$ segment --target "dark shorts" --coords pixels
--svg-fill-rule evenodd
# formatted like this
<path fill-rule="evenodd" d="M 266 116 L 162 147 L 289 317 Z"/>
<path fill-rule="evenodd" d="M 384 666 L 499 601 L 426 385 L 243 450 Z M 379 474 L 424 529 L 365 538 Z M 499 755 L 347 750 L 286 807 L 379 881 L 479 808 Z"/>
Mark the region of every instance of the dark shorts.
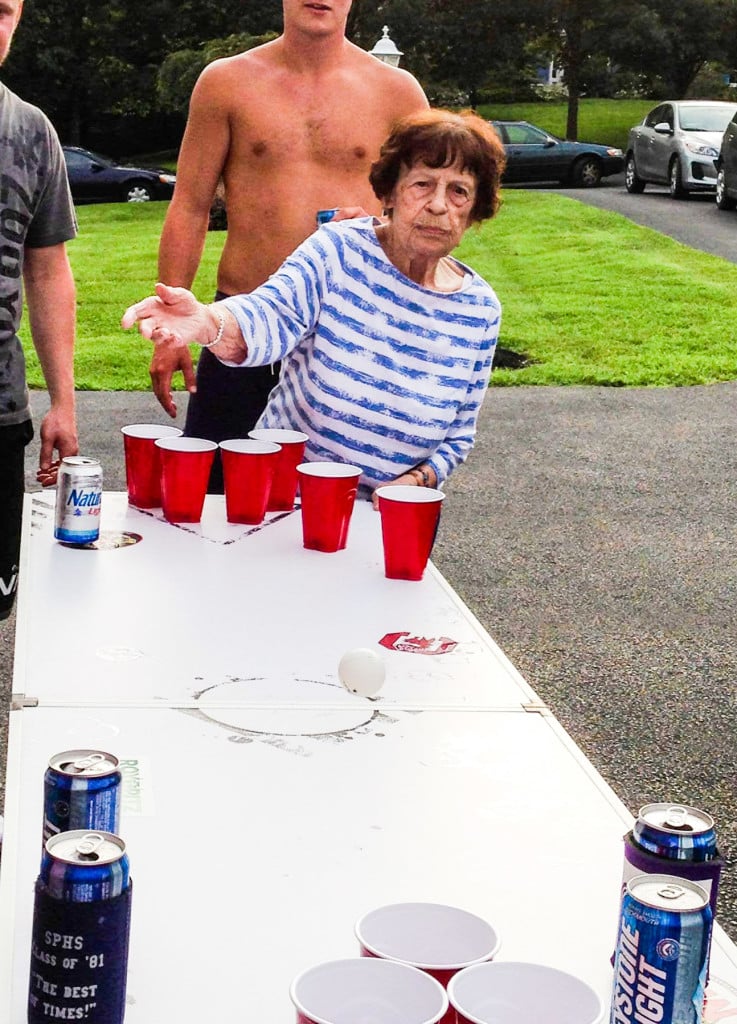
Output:
<path fill-rule="evenodd" d="M 7 618 L 12 609 L 17 588 L 23 500 L 25 486 L 24 469 L 25 448 L 33 436 L 33 428 L 30 420 L 23 423 L 0 428 L 0 620 Z"/>
<path fill-rule="evenodd" d="M 280 364 L 243 369 L 223 365 L 208 349 L 202 349 L 197 368 L 197 392 L 189 396 L 184 432 L 186 436 L 202 438 L 217 442 L 229 439 L 246 437 L 264 411 L 269 394 L 278 381 Z M 209 493 L 223 493 L 223 481 L 219 453 L 216 453 L 208 489 Z M 218 292 L 214 299 L 220 300 L 228 296 Z"/>

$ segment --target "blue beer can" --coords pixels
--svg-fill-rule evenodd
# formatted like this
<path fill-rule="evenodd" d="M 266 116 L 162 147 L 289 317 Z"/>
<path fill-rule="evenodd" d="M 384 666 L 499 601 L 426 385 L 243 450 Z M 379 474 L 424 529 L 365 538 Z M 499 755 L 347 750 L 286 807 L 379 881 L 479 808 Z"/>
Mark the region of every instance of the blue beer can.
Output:
<path fill-rule="evenodd" d="M 41 863 L 40 880 L 48 894 L 55 900 L 77 903 L 87 903 L 103 900 L 112 900 L 127 890 L 129 883 L 129 863 L 123 840 L 112 833 L 80 829 L 61 833 L 50 838 L 45 844 Z"/>
<path fill-rule="evenodd" d="M 132 894 L 132 884 L 124 841 L 114 834 L 101 831 L 75 830 L 52 836 L 45 845 L 40 872 L 35 888 L 28 1001 L 28 1024 L 48 1024 L 49 1020 L 83 1020 L 87 1024 L 124 1024 Z"/>
<path fill-rule="evenodd" d="M 671 860 L 681 860 L 695 862 L 704 862 L 718 857 L 715 824 L 713 818 L 704 811 L 688 806 L 664 803 L 652 803 L 641 808 L 633 829 L 633 839 L 640 848 L 656 856 Z"/>
<path fill-rule="evenodd" d="M 108 752 L 85 749 L 76 749 L 62 752 L 51 757 L 44 778 L 44 809 L 43 842 L 58 833 L 73 830 L 103 831 L 117 834 L 119 830 L 122 775 L 120 771 L 118 758 Z"/>
<path fill-rule="evenodd" d="M 614 968 L 614 977 L 610 1024 L 702 1024 L 713 917 L 707 893 L 702 887 L 676 876 L 649 874 L 636 876 L 628 882 L 622 901 Z"/>
<path fill-rule="evenodd" d="M 54 535 L 56 539 L 64 543 L 74 545 L 86 545 L 99 539 L 102 496 L 102 469 L 99 461 L 88 458 L 75 456 L 64 458 L 58 473 L 55 508 L 55 524 Z"/>
<path fill-rule="evenodd" d="M 338 212 L 339 208 L 320 210 L 316 212 L 316 221 L 318 229 L 322 225 L 332 220 Z"/>

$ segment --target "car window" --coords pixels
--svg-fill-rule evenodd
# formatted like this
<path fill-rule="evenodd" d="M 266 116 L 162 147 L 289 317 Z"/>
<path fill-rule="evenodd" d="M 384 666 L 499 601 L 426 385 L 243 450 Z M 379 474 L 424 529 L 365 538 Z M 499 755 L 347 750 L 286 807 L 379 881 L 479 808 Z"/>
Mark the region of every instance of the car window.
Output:
<path fill-rule="evenodd" d="M 715 106 L 683 107 L 679 108 L 680 125 L 683 130 L 690 131 L 723 132 L 735 112 L 735 108 Z"/>
<path fill-rule="evenodd" d="M 647 116 L 645 120 L 645 126 L 651 128 L 665 120 L 664 115 L 665 106 L 661 104 L 661 105 L 653 109 Z"/>
<path fill-rule="evenodd" d="M 545 132 L 530 125 L 517 123 L 505 125 L 509 143 L 513 144 L 532 145 L 536 144 L 540 145 L 545 143 L 549 137 Z"/>
<path fill-rule="evenodd" d="M 82 154 L 72 151 L 64 150 L 64 156 L 68 169 L 80 170 L 88 167 L 89 163 L 88 159 Z"/>

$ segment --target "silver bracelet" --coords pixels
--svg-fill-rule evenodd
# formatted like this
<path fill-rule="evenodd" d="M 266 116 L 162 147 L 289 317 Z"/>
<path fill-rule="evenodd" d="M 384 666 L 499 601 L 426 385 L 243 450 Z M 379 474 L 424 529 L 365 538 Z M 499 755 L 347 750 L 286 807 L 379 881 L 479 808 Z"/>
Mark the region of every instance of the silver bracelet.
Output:
<path fill-rule="evenodd" d="M 212 341 L 201 345 L 202 348 L 210 348 L 214 346 L 222 340 L 225 328 L 225 319 L 224 315 L 220 309 L 216 308 L 214 310 L 219 322 L 218 332 Z"/>

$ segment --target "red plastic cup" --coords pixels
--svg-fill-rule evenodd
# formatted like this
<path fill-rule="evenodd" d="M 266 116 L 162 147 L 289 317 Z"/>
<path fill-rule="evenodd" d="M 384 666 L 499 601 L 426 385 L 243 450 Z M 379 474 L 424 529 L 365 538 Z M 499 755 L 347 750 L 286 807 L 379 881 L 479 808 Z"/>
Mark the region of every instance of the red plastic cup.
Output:
<path fill-rule="evenodd" d="M 385 906 L 369 912 L 356 923 L 355 933 L 360 945 L 361 956 L 399 961 L 424 971 L 445 987 L 459 971 L 473 964 L 492 960 L 501 945 L 499 936 L 493 927 L 477 915 L 456 907 L 430 903 L 403 903 Z M 440 1024 L 455 1024 L 455 1010 L 450 1006 Z"/>
<path fill-rule="evenodd" d="M 436 536 L 444 493 L 436 489 L 413 486 L 396 485 L 382 487 L 377 490 L 381 518 L 385 568 L 386 578 L 418 581 L 422 579 Z"/>
<path fill-rule="evenodd" d="M 280 428 L 255 428 L 249 432 L 249 438 L 278 444 L 282 449 L 278 460 L 267 505 L 267 511 L 291 511 L 294 507 L 298 482 L 297 467 L 303 460 L 307 435 L 299 431 Z"/>
<path fill-rule="evenodd" d="M 160 449 L 162 506 L 165 518 L 171 522 L 195 523 L 200 521 L 209 479 L 210 471 L 217 447 L 216 443 L 207 440 L 182 436 L 178 437 L 157 439 L 154 443 Z"/>
<path fill-rule="evenodd" d="M 448 995 L 459 1024 L 571 1024 L 601 1024 L 605 1016 L 601 1001 L 595 991 L 579 978 L 558 969 L 534 963 L 496 961 L 474 965 L 459 972 L 451 980 L 448 986 Z"/>
<path fill-rule="evenodd" d="M 363 470 L 348 464 L 329 462 L 303 463 L 297 467 L 300 489 L 304 548 L 326 552 L 334 552 L 345 548 L 360 476 Z"/>
<path fill-rule="evenodd" d="M 381 1024 L 436 1024 L 443 1019 L 448 1007 L 447 995 L 442 986 L 427 974 L 407 965 L 389 960 L 356 958 L 329 962 L 310 968 L 294 979 L 290 988 L 290 997 L 296 1008 L 298 1024 L 355 1024 L 360 1021 Z"/>
<path fill-rule="evenodd" d="M 250 439 L 225 440 L 219 444 L 223 468 L 227 522 L 242 524 L 260 524 L 264 518 L 274 474 L 281 449 L 278 444 Z"/>
<path fill-rule="evenodd" d="M 123 435 L 128 499 L 130 504 L 145 509 L 161 507 L 161 488 L 160 483 L 161 467 L 160 452 L 154 443 L 156 439 L 167 437 L 177 437 L 182 435 L 182 430 L 171 425 L 153 424 L 133 424 L 120 428 Z"/>

